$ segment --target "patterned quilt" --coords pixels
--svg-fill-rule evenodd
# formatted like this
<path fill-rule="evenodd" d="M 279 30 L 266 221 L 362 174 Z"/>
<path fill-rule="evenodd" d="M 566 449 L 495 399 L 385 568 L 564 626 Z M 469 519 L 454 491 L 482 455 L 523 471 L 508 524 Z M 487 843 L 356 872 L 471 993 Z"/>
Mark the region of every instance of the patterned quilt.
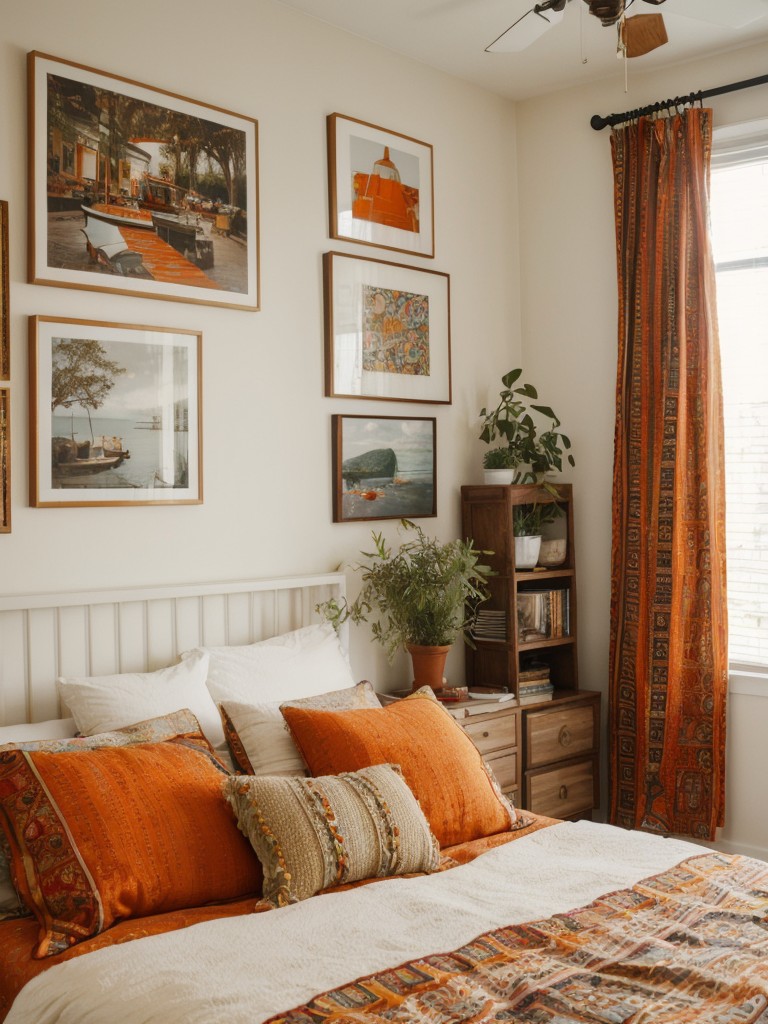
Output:
<path fill-rule="evenodd" d="M 523 1024 L 661 1024 L 668 1021 L 677 1024 L 768 1024 L 768 863 L 714 853 L 696 856 L 635 886 L 608 894 L 582 908 L 524 924 L 493 930 L 452 952 L 420 958 L 317 996 L 304 1006 L 271 1018 L 270 1024 L 380 1024 L 444 1024 L 504 1022 Z"/>

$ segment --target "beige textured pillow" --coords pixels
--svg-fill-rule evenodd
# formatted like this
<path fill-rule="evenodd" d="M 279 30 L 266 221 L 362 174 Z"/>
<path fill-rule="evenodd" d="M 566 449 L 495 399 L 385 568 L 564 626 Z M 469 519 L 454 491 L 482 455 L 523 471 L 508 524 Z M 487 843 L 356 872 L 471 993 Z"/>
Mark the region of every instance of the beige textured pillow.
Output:
<path fill-rule="evenodd" d="M 439 847 L 417 802 L 397 765 L 377 765 L 355 772 L 317 778 L 259 777 L 231 777 L 224 783 L 224 792 L 234 811 L 241 831 L 248 837 L 264 869 L 264 897 L 279 906 L 297 902 L 330 887 L 363 879 L 437 870 L 439 863 Z"/>
<path fill-rule="evenodd" d="M 234 762 L 241 774 L 293 776 L 306 774 L 304 763 L 294 743 L 280 710 L 281 706 L 303 707 L 324 710 L 348 710 L 364 708 L 377 708 L 381 706 L 371 683 L 365 679 L 354 686 L 295 700 L 264 703 L 243 703 L 226 700 L 219 705 L 225 736 Z"/>

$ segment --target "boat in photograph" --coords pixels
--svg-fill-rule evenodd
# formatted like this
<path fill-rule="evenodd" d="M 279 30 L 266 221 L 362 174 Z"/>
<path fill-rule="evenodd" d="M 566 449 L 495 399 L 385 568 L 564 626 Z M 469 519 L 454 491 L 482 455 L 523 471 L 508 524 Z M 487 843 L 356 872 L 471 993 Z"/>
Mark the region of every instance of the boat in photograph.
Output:
<path fill-rule="evenodd" d="M 122 442 L 120 438 L 100 438 L 98 443 L 78 442 L 70 438 L 54 437 L 52 441 L 52 474 L 54 482 L 58 479 L 99 473 L 118 467 L 126 459 L 130 457 L 130 452 L 122 449 Z"/>

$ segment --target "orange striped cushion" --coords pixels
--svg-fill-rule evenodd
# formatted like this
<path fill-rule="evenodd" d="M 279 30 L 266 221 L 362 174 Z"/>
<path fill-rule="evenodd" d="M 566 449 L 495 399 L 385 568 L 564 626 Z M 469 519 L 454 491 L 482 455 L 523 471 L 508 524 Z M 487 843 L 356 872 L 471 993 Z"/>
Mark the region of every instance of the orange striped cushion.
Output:
<path fill-rule="evenodd" d="M 508 830 L 516 818 L 514 809 L 506 800 L 474 744 L 458 724 L 433 697 L 417 693 L 385 708 L 331 712 L 284 705 L 280 708 L 312 775 L 321 776 L 351 772 L 382 763 L 399 764 L 406 782 L 417 798 L 434 834 L 442 848 Z"/>
<path fill-rule="evenodd" d="M 11 845 L 14 879 L 41 924 L 36 957 L 50 956 L 104 930 L 120 920 L 259 894 L 263 875 L 248 841 L 241 835 L 221 790 L 224 774 L 216 767 L 205 739 L 186 737 L 165 743 L 62 753 L 17 750 L 0 755 L 0 817 Z"/>

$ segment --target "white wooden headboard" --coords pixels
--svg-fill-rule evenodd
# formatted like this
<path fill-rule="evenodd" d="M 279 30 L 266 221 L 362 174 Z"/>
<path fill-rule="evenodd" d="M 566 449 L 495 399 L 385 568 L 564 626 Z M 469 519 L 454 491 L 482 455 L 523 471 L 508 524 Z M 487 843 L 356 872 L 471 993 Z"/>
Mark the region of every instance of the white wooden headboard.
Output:
<path fill-rule="evenodd" d="M 0 725 L 41 721 L 61 717 L 55 682 L 58 675 L 98 675 L 137 671 L 149 671 L 174 663 L 181 652 L 198 645 L 249 644 L 320 620 L 314 606 L 331 597 L 342 598 L 346 590 L 343 572 L 294 577 L 120 589 L 0 597 Z"/>

